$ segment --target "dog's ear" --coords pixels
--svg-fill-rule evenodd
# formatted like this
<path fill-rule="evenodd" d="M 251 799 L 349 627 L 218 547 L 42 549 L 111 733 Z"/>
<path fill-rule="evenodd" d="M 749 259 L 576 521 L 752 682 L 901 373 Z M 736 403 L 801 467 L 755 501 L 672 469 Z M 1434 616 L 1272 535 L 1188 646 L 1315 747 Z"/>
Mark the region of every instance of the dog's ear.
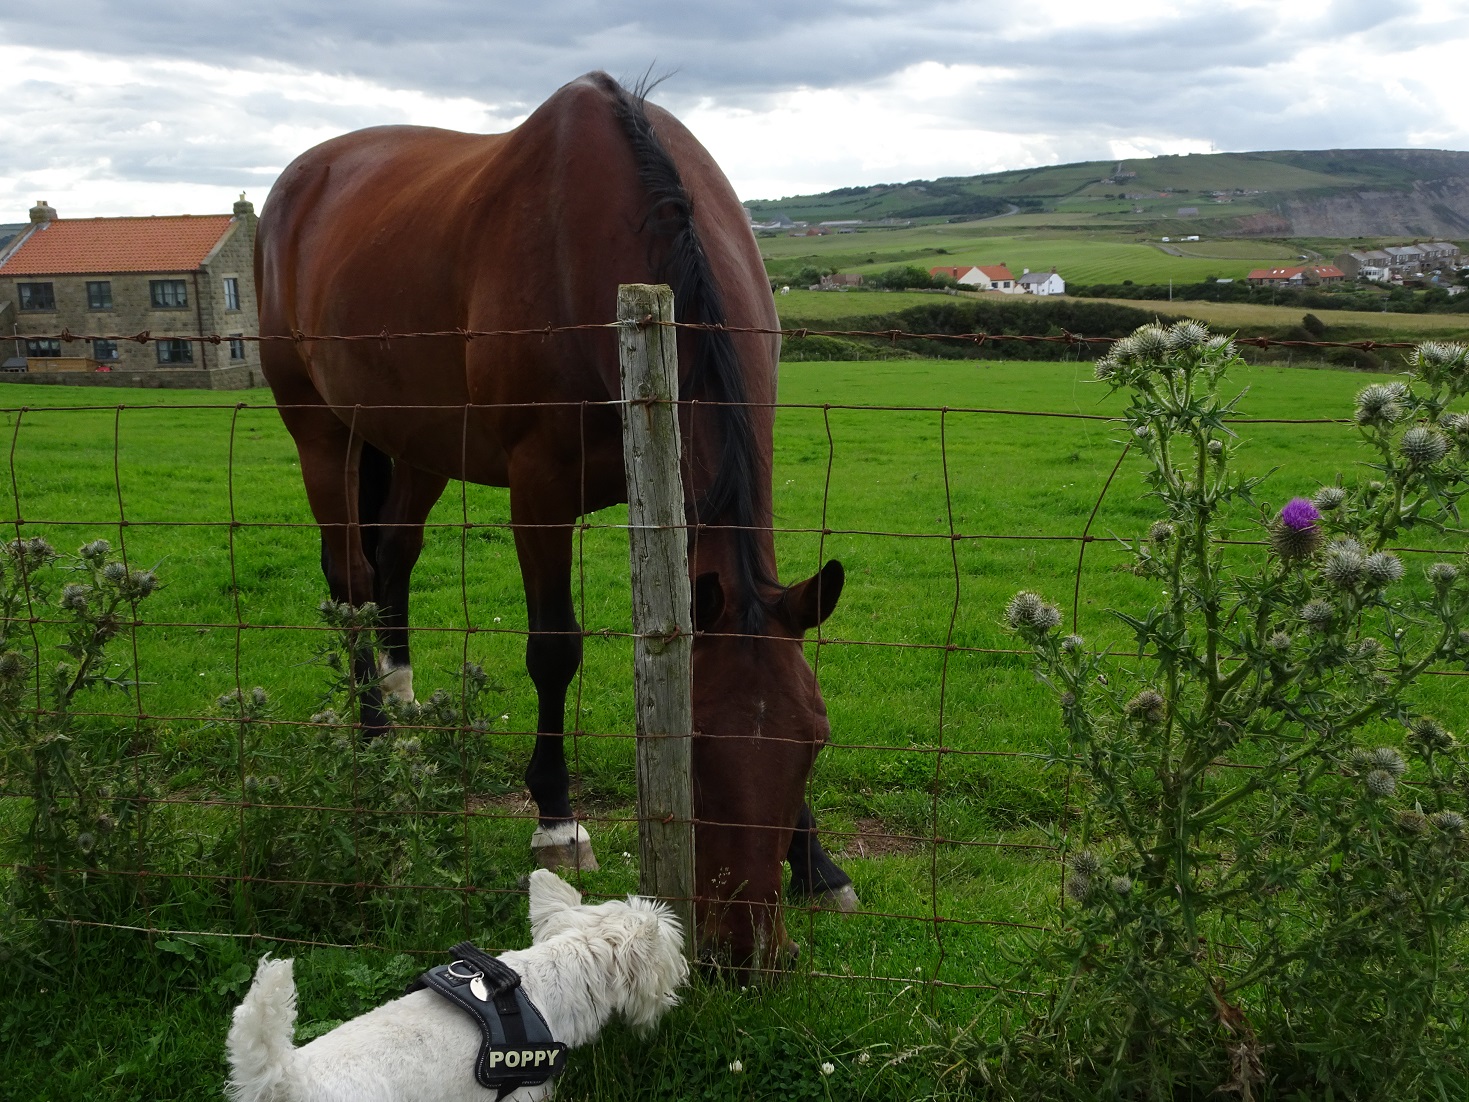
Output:
<path fill-rule="evenodd" d="M 619 1009 L 630 1026 L 642 1034 L 647 1034 L 662 1015 L 679 1002 L 676 990 L 687 980 L 689 964 L 685 957 L 681 925 L 670 909 L 664 905 L 635 896 L 628 899 L 626 909 L 615 933 L 604 924 L 603 934 L 613 946 L 613 975 L 611 984 Z"/>
<path fill-rule="evenodd" d="M 582 898 L 577 889 L 548 870 L 538 869 L 531 873 L 529 880 L 529 912 L 533 943 L 537 943 L 565 929 L 565 923 L 558 920 L 570 909 L 581 905 Z"/>

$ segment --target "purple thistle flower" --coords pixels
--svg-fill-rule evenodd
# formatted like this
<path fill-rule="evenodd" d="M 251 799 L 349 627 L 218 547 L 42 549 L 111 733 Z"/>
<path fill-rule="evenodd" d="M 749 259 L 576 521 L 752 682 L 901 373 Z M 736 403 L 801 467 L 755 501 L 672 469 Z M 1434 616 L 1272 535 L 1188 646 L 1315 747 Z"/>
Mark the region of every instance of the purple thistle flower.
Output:
<path fill-rule="evenodd" d="M 1280 519 L 1284 525 L 1297 531 L 1303 531 L 1314 526 L 1320 519 L 1320 513 L 1311 500 L 1301 497 L 1297 497 L 1290 500 L 1281 510 Z"/>

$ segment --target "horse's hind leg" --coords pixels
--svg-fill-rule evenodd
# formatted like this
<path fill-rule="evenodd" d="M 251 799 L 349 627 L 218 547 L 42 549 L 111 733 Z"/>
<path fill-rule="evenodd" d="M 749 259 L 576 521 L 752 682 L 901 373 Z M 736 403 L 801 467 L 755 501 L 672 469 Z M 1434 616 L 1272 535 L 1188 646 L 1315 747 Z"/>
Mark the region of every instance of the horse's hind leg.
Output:
<path fill-rule="evenodd" d="M 377 513 L 377 526 L 366 529 L 372 541 L 376 599 L 380 609 L 379 656 L 380 691 L 408 702 L 414 701 L 413 678 L 408 627 L 411 574 L 423 548 L 425 520 L 447 486 L 447 478 L 406 464 L 400 460 L 393 462 L 387 493 Z"/>
<path fill-rule="evenodd" d="M 586 830 L 573 819 L 563 738 L 566 693 L 582 659 L 583 644 L 580 626 L 575 617 L 571 588 L 573 521 L 542 493 L 512 485 L 511 507 L 516 547 L 526 595 L 529 626 L 525 665 L 538 693 L 537 741 L 526 774 L 526 783 L 538 807 L 539 824 L 532 838 L 532 849 L 540 865 L 549 868 L 566 867 L 590 870 L 598 868 Z"/>
<path fill-rule="evenodd" d="M 813 814 L 808 804 L 802 809 L 787 855 L 792 872 L 791 895 L 798 900 L 808 900 L 825 909 L 847 912 L 856 911 L 859 903 L 850 877 L 833 862 L 820 845 Z"/>

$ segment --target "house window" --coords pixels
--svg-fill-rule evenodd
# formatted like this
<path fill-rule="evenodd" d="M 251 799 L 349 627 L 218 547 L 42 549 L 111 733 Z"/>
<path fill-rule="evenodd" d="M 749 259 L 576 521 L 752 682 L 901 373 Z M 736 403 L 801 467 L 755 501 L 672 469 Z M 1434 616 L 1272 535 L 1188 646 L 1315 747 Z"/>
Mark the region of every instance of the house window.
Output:
<path fill-rule="evenodd" d="M 110 281 L 88 281 L 86 285 L 87 289 L 88 309 L 94 311 L 111 310 L 113 305 Z"/>
<path fill-rule="evenodd" d="M 55 310 L 54 288 L 52 282 L 38 282 L 34 283 L 18 283 L 20 309 L 23 311 L 48 311 Z"/>
<path fill-rule="evenodd" d="M 26 340 L 26 356 L 31 357 L 58 357 L 62 356 L 61 342 L 56 339 Z"/>
<path fill-rule="evenodd" d="M 150 280 L 150 301 L 153 308 L 176 308 L 188 306 L 186 280 Z"/>
<path fill-rule="evenodd" d="M 223 285 L 226 311 L 239 311 L 240 305 L 238 277 L 225 277 L 223 281 Z"/>
<path fill-rule="evenodd" d="M 103 340 L 99 339 L 93 341 L 93 359 L 100 361 L 115 361 L 119 358 L 117 341 L 113 340 Z"/>
<path fill-rule="evenodd" d="M 245 342 L 241 338 L 244 334 L 232 334 L 229 341 L 229 357 L 231 361 L 243 361 L 245 358 Z"/>
<path fill-rule="evenodd" d="M 161 339 L 156 342 L 158 364 L 176 364 L 193 362 L 193 350 L 191 341 L 179 339 Z"/>

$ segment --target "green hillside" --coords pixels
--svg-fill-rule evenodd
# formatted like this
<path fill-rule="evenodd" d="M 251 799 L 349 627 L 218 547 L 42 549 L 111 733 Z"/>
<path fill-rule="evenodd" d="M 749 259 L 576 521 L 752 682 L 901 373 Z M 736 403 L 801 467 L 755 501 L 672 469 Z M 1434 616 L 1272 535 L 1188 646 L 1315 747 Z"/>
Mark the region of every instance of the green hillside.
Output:
<path fill-rule="evenodd" d="M 945 219 L 960 220 L 1009 214 L 1048 225 L 1161 223 L 1170 221 L 1207 228 L 1212 232 L 1252 232 L 1251 216 L 1278 214 L 1287 203 L 1346 194 L 1371 202 L 1362 192 L 1408 195 L 1426 188 L 1462 192 L 1469 177 L 1469 152 L 1430 150 L 1324 150 L 1197 154 L 1117 161 L 1093 161 L 980 175 L 841 188 L 826 193 L 746 202 L 757 221 L 783 216 L 796 221 Z M 1448 199 L 1452 222 L 1464 216 L 1457 194 Z"/>

